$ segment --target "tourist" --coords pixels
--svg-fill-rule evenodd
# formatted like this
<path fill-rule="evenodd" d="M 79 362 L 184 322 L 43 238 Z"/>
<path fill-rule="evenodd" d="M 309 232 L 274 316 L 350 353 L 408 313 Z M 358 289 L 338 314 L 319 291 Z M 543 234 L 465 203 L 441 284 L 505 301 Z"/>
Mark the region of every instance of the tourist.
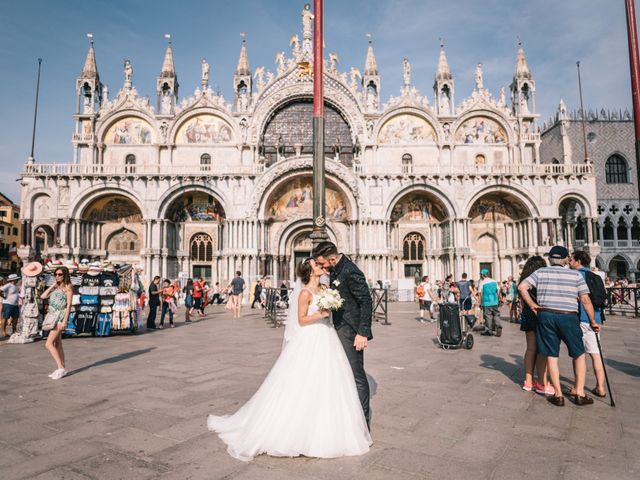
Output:
<path fill-rule="evenodd" d="M 435 300 L 433 293 L 433 288 L 429 280 L 428 275 L 424 275 L 421 282 L 416 289 L 416 297 L 419 303 L 419 308 L 420 316 L 419 318 L 421 323 L 425 323 L 424 316 L 425 311 L 429 311 L 430 321 L 432 324 L 435 321 L 431 310 L 432 304 Z"/>
<path fill-rule="evenodd" d="M 481 280 L 478 288 L 480 297 L 479 302 L 482 308 L 484 323 L 484 330 L 480 335 L 490 336 L 494 335 L 498 337 L 502 336 L 502 326 L 500 320 L 500 314 L 499 307 L 501 300 L 501 296 L 499 286 L 496 280 L 492 279 L 490 275 L 489 270 L 485 268 L 481 270 Z"/>
<path fill-rule="evenodd" d="M 170 328 L 174 328 L 173 316 L 176 309 L 175 304 L 175 288 L 168 279 L 164 279 L 163 286 L 161 294 L 162 296 L 162 303 L 161 316 L 159 328 L 162 329 L 164 328 L 164 319 L 167 312 L 169 313 L 169 322 Z"/>
<path fill-rule="evenodd" d="M 190 314 L 191 310 L 193 307 L 193 279 L 189 278 L 184 288 L 185 300 L 185 323 L 191 323 Z"/>
<path fill-rule="evenodd" d="M 509 276 L 507 281 L 508 287 L 508 300 L 510 304 L 509 314 L 510 318 L 509 319 L 510 323 L 518 323 L 518 306 L 519 304 L 518 299 L 517 284 L 513 276 Z"/>
<path fill-rule="evenodd" d="M 577 271 L 564 268 L 568 261 L 569 252 L 564 246 L 553 246 L 549 252 L 549 265 L 534 272 L 519 285 L 518 289 L 523 299 L 537 316 L 537 343 L 538 353 L 547 357 L 547 366 L 555 394 L 547 397 L 549 402 L 557 406 L 564 406 L 564 397 L 561 389 L 558 357 L 561 339 L 565 344 L 572 358 L 575 377 L 573 398 L 576 405 L 587 405 L 593 403 L 593 399 L 585 395 L 584 388 L 586 369 L 585 352 L 578 314 L 578 300 L 582 303 L 588 317 L 590 326 L 597 333 L 601 327 L 595 322 L 593 307 L 589 295 L 589 290 L 581 274 Z M 532 299 L 528 291 L 535 287 L 537 291 L 537 302 Z"/>
<path fill-rule="evenodd" d="M 462 273 L 461 280 L 457 282 L 458 299 L 460 310 L 462 314 L 470 314 L 473 307 L 473 303 L 471 287 L 471 283 L 467 279 L 467 273 Z"/>
<path fill-rule="evenodd" d="M 149 314 L 147 318 L 147 329 L 153 330 L 156 329 L 155 319 L 156 320 L 158 306 L 160 305 L 160 292 L 159 288 L 160 278 L 159 276 L 155 276 L 153 280 L 148 289 L 149 297 L 148 301 L 149 307 Z"/>
<path fill-rule="evenodd" d="M 588 287 L 590 287 L 590 298 L 593 304 L 595 321 L 600 327 L 600 331 L 602 326 L 602 318 L 604 302 L 606 299 L 606 290 L 600 276 L 596 273 L 590 271 L 591 256 L 586 252 L 582 251 L 575 251 L 572 256 L 569 263 L 571 268 L 579 271 L 582 275 Z M 590 355 L 596 379 L 596 386 L 590 391 L 598 397 L 606 397 L 604 367 L 598 346 L 598 342 L 600 337 L 600 332 L 595 332 L 590 326 L 589 318 L 584 308 L 580 304 L 580 324 L 583 335 L 583 341 L 586 353 Z M 599 282 L 598 286 L 594 285 L 594 282 Z"/>
<path fill-rule="evenodd" d="M 71 283 L 69 271 L 66 267 L 59 266 L 54 269 L 54 284 L 47 289 L 41 296 L 41 299 L 49 299 L 48 306 L 47 319 L 54 317 L 55 323 L 49 333 L 46 342 L 45 347 L 49 352 L 57 365 L 57 369 L 48 376 L 55 381 L 67 375 L 64 351 L 62 345 L 62 332 L 67 328 L 67 324 L 72 304 L 73 290 Z"/>
<path fill-rule="evenodd" d="M 210 299 L 210 303 L 213 304 L 214 302 L 218 305 L 222 303 L 223 302 L 222 291 L 220 287 L 220 283 L 216 282 L 214 286 L 212 294 Z"/>
<path fill-rule="evenodd" d="M 258 303 L 260 307 L 262 306 L 260 301 L 261 293 L 263 289 L 263 279 L 261 278 L 255 283 L 253 302 L 252 300 L 251 309 L 255 308 L 256 301 Z"/>
<path fill-rule="evenodd" d="M 20 278 L 17 274 L 11 274 L 7 277 L 5 285 L 0 288 L 3 297 L 2 312 L 2 317 L 0 323 L 0 337 L 6 337 L 7 335 L 6 329 L 7 323 L 11 322 L 12 329 L 12 333 L 17 333 L 17 328 L 18 320 L 20 316 L 19 299 L 19 288 L 17 287 L 17 283 Z"/>
<path fill-rule="evenodd" d="M 241 309 L 243 294 L 245 287 L 245 282 L 240 271 L 236 271 L 236 276 L 231 282 L 231 296 L 235 298 L 234 309 L 234 318 L 240 318 L 241 313 Z"/>
<path fill-rule="evenodd" d="M 526 391 L 530 391 L 535 390 L 536 393 L 547 395 L 553 395 L 555 392 L 552 386 L 548 385 L 547 378 L 547 357 L 537 354 L 536 331 L 537 319 L 536 314 L 527 303 L 523 302 L 523 306 L 520 318 L 520 330 L 525 332 L 526 344 L 524 359 L 525 378 L 522 388 Z M 534 272 L 547 266 L 546 260 L 539 256 L 532 256 L 526 262 L 522 270 L 518 285 Z M 535 304 L 537 300 L 536 288 L 530 288 L 529 294 Z M 537 383 L 533 380 L 534 368 L 537 368 L 538 378 Z"/>
<path fill-rule="evenodd" d="M 200 285 L 201 283 L 202 293 L 202 300 L 199 312 L 201 316 L 205 316 L 205 309 L 208 304 L 209 300 L 210 289 L 207 283 L 203 280 L 201 280 Z"/>
<path fill-rule="evenodd" d="M 203 291 L 203 281 L 202 277 L 200 277 L 194 281 L 193 286 L 193 305 L 190 311 L 190 314 L 193 314 L 194 310 L 198 310 L 200 317 L 204 315 L 202 311 Z"/>

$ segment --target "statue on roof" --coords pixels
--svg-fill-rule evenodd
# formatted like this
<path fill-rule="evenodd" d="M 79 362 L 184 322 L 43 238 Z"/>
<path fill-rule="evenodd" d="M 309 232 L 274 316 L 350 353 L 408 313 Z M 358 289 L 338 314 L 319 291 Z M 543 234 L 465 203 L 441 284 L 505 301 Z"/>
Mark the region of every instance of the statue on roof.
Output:
<path fill-rule="evenodd" d="M 411 83 L 411 67 L 409 62 L 407 58 L 403 58 L 403 82 L 405 87 L 408 87 Z"/>
<path fill-rule="evenodd" d="M 132 81 L 133 69 L 130 60 L 126 59 L 124 61 L 124 72 L 125 82 L 124 87 L 128 89 L 129 87 L 130 89 L 132 85 Z"/>
<path fill-rule="evenodd" d="M 208 63 L 205 58 L 201 58 L 201 78 L 202 86 L 205 87 L 208 85 L 209 81 L 209 74 L 210 68 Z"/>
<path fill-rule="evenodd" d="M 480 91 L 484 89 L 482 63 L 478 63 L 475 72 L 475 76 L 476 90 Z"/>

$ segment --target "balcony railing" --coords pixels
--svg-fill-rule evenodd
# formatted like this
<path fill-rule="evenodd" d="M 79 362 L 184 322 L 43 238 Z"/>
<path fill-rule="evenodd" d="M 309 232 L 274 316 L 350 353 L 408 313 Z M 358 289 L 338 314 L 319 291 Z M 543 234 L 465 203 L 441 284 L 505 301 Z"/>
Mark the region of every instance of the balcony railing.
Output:
<path fill-rule="evenodd" d="M 201 164 L 151 165 L 115 165 L 93 164 L 34 164 L 24 164 L 23 174 L 28 176 L 51 175 L 77 176 L 100 175 L 116 175 L 137 176 L 160 175 L 191 175 L 195 176 L 202 175 L 256 175 L 264 172 L 264 165 L 260 164 L 243 165 L 219 164 Z"/>
<path fill-rule="evenodd" d="M 618 240 L 600 240 L 598 243 L 604 248 L 636 248 L 640 247 L 640 240 L 631 240 L 622 239 Z"/>
<path fill-rule="evenodd" d="M 506 175 L 584 175 L 593 173 L 592 165 L 586 164 L 515 164 L 493 165 L 409 165 L 405 164 L 396 166 L 354 164 L 353 168 L 355 173 L 359 175 L 473 175 L 485 175 L 489 176 Z"/>

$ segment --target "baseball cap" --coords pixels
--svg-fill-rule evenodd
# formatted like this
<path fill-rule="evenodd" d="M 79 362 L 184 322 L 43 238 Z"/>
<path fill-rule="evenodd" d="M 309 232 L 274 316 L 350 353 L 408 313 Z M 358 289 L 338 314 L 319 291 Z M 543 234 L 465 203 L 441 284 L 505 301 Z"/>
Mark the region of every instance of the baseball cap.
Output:
<path fill-rule="evenodd" d="M 564 259 L 568 257 L 569 256 L 569 252 L 566 248 L 562 246 L 556 245 L 551 248 L 548 254 L 550 258 L 560 259 Z"/>
<path fill-rule="evenodd" d="M 486 269 L 482 269 L 480 273 L 482 275 L 489 275 L 489 270 L 485 268 Z"/>

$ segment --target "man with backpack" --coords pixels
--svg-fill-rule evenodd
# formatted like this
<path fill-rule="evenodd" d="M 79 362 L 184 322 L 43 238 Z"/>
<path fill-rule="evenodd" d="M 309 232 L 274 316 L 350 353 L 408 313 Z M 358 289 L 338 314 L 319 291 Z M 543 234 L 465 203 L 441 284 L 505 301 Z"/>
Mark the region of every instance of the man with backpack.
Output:
<path fill-rule="evenodd" d="M 424 314 L 425 310 L 430 312 L 430 320 L 433 324 L 434 320 L 433 318 L 432 303 L 434 300 L 433 289 L 431 283 L 429 282 L 429 278 L 426 274 L 422 279 L 422 282 L 417 286 L 416 291 L 416 296 L 419 302 L 420 318 L 420 322 L 423 323 L 425 322 L 424 318 Z"/>
<path fill-rule="evenodd" d="M 591 257 L 587 252 L 581 251 L 575 251 L 572 256 L 569 263 L 571 269 L 578 270 L 582 275 L 589 289 L 589 296 L 594 309 L 595 322 L 601 326 L 604 319 L 604 308 L 606 307 L 607 293 L 602 278 L 597 274 L 590 270 Z M 588 317 L 583 307 L 580 304 L 580 324 L 583 334 L 583 341 L 586 353 L 590 355 L 596 379 L 596 387 L 590 391 L 598 397 L 606 397 L 605 382 L 605 375 L 599 348 L 598 347 L 599 333 L 597 333 L 591 328 Z"/>

